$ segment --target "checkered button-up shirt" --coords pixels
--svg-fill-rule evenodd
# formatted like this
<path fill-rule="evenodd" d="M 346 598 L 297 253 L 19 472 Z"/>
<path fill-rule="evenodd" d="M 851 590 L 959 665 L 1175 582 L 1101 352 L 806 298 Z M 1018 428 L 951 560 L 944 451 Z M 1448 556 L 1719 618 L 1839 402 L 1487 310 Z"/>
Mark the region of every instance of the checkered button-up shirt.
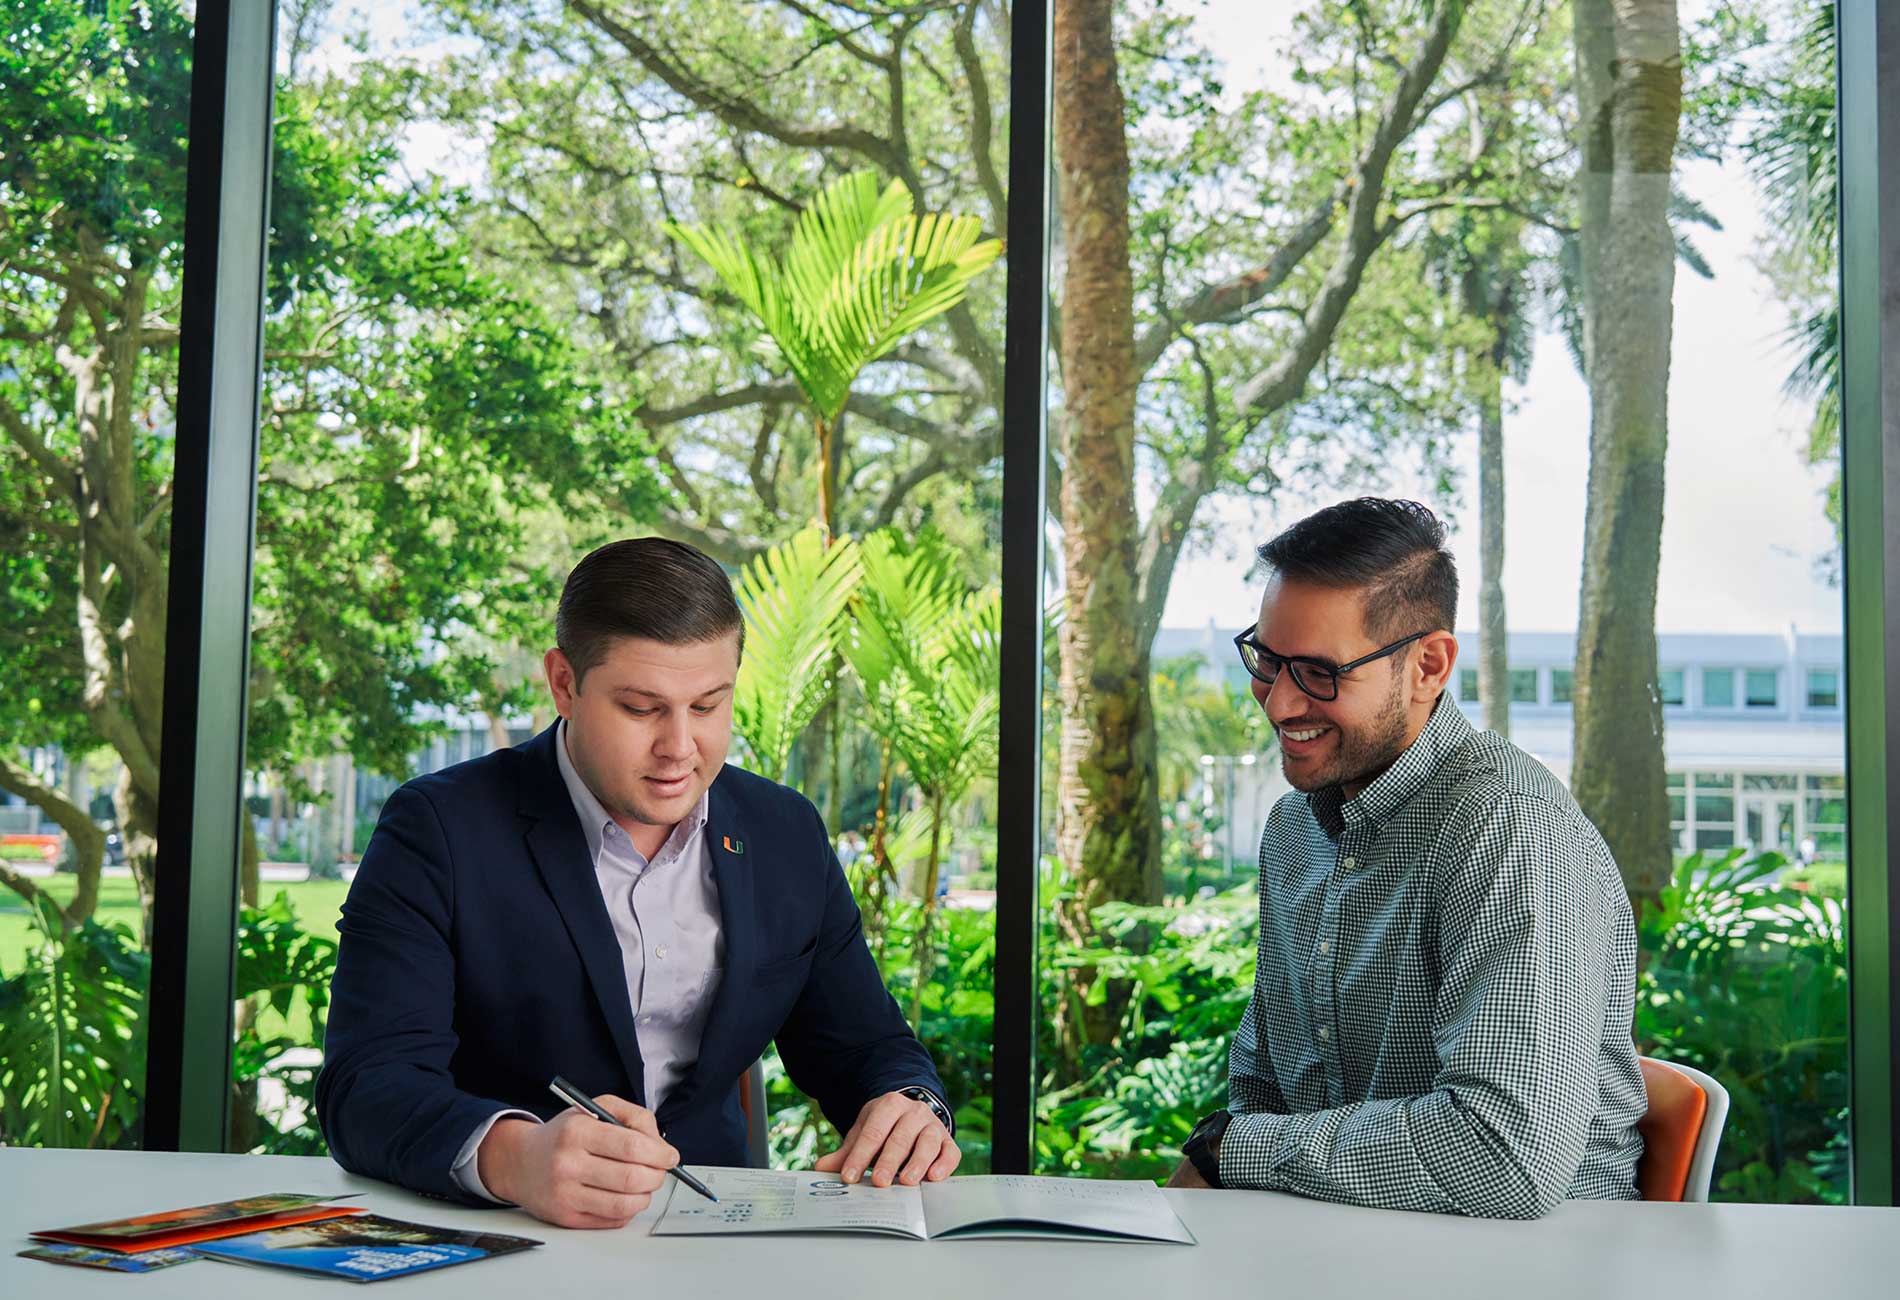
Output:
<path fill-rule="evenodd" d="M 1220 1179 L 1225 1186 L 1272 1189 L 1369 1206 L 1517 1218 L 1536 1217 L 1566 1198 L 1632 1199 L 1646 1096 L 1632 1042 L 1635 936 L 1631 908 L 1611 853 L 1564 787 L 1535 760 L 1494 733 L 1476 731 L 1450 699 L 1442 697 L 1425 729 L 1390 769 L 1350 800 L 1337 788 L 1283 797 L 1269 817 L 1261 848 L 1259 949 L 1255 988 L 1229 1057 L 1232 1122 L 1219 1146 Z"/>

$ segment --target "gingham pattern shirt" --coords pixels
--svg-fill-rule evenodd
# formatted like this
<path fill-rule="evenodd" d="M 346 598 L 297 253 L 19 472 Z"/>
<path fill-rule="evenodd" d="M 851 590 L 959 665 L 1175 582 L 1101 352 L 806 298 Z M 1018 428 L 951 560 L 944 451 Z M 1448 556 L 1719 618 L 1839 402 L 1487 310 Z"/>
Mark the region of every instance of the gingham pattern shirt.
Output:
<path fill-rule="evenodd" d="M 1271 1189 L 1368 1206 L 1512 1218 L 1539 1217 L 1564 1198 L 1632 1199 L 1646 1096 L 1632 1041 L 1636 932 L 1617 865 L 1562 783 L 1496 733 L 1476 731 L 1450 699 L 1442 697 L 1425 729 L 1390 769 L 1350 800 L 1337 788 L 1282 797 L 1268 819 L 1260 854 L 1257 981 L 1230 1056 L 1230 1104 L 1235 1116 L 1219 1147 L 1218 1170 L 1224 1186 Z"/>

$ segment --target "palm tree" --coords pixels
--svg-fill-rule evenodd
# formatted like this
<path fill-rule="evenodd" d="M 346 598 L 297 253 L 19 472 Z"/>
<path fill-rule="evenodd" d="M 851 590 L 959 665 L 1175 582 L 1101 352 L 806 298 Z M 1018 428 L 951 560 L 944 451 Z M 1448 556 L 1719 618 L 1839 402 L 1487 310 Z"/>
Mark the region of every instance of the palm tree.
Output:
<path fill-rule="evenodd" d="M 843 648 L 870 704 L 865 721 L 914 782 L 929 813 L 929 842 L 921 885 L 922 903 L 911 1011 L 913 1027 L 921 1018 L 923 992 L 934 956 L 931 937 L 947 813 L 996 762 L 999 702 L 1000 592 L 993 587 L 972 593 L 955 580 L 952 549 L 932 532 L 907 545 L 894 531 L 883 530 L 866 538 L 859 551 L 864 575 L 853 603 L 852 635 Z M 879 787 L 888 790 L 888 770 Z"/>
<path fill-rule="evenodd" d="M 710 265 L 726 289 L 753 313 L 812 408 L 817 445 L 819 521 L 828 538 L 837 530 L 837 459 L 833 436 L 858 376 L 867 365 L 892 351 L 905 337 L 964 299 L 969 283 L 1003 251 L 1000 239 L 980 240 L 981 222 L 974 216 L 914 213 L 910 190 L 896 179 L 880 190 L 873 172 L 849 173 L 823 191 L 800 215 L 784 259 L 770 259 L 735 232 L 713 226 L 668 224 L 665 230 Z"/>

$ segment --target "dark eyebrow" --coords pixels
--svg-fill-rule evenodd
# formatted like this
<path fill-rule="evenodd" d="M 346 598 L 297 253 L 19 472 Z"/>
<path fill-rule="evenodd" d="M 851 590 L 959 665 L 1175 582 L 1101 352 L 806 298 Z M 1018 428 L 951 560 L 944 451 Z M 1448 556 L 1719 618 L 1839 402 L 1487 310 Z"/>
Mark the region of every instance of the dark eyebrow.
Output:
<path fill-rule="evenodd" d="M 664 702 L 665 697 L 651 691 L 632 686 L 621 686 L 613 689 L 612 693 L 616 696 L 637 696 Z M 732 690 L 736 683 L 728 681 L 706 691 L 694 698 L 697 700 L 704 700 Z"/>

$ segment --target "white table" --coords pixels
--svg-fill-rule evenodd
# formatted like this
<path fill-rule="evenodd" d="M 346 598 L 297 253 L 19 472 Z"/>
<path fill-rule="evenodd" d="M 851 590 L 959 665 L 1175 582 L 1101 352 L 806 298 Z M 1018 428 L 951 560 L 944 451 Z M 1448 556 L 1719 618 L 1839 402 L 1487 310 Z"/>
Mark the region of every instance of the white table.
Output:
<path fill-rule="evenodd" d="M 463 1209 L 346 1174 L 327 1159 L 0 1149 L 0 1297 L 11 1300 L 72 1296 L 175 1297 L 357 1295 L 349 1283 L 200 1261 L 143 1277 L 100 1273 L 18 1258 L 30 1230 L 272 1191 L 366 1192 L 356 1203 L 395 1217 L 533 1236 L 548 1244 L 523 1254 L 380 1283 L 371 1295 L 403 1297 L 626 1297 L 641 1300 L 829 1300 L 858 1296 L 883 1300 L 1000 1300 L 1016 1296 L 1217 1300 L 1342 1297 L 1538 1300 L 1659 1297 L 1890 1297 L 1900 1290 L 1900 1209 L 1572 1202 L 1535 1224 L 1471 1220 L 1334 1206 L 1262 1192 L 1169 1192 L 1199 1246 L 1013 1241 L 918 1242 L 871 1237 L 648 1238 L 652 1211 L 619 1232 L 563 1231 L 516 1212 Z"/>

